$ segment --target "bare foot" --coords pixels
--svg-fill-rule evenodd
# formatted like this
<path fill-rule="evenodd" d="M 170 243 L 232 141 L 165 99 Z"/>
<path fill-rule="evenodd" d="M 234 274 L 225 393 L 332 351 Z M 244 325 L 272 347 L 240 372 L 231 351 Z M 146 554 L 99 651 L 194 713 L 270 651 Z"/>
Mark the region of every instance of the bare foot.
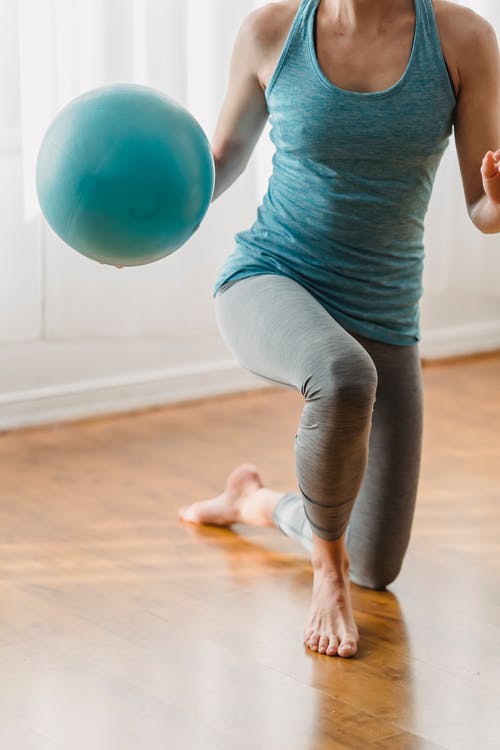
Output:
<path fill-rule="evenodd" d="M 211 499 L 198 501 L 179 509 L 179 519 L 198 524 L 208 524 L 226 526 L 236 523 L 243 523 L 258 526 L 274 526 L 273 517 L 273 511 L 277 501 L 284 493 L 274 492 L 264 487 L 259 472 L 254 464 L 242 464 L 231 472 L 227 480 L 225 491 Z"/>
<path fill-rule="evenodd" d="M 304 644 L 314 651 L 332 656 L 336 654 L 343 657 L 353 656 L 357 651 L 357 646 L 359 639 L 359 633 L 353 616 L 351 600 L 349 574 L 337 571 L 314 567 L 314 576 L 312 598 L 309 614 L 308 623 L 304 631 Z"/>

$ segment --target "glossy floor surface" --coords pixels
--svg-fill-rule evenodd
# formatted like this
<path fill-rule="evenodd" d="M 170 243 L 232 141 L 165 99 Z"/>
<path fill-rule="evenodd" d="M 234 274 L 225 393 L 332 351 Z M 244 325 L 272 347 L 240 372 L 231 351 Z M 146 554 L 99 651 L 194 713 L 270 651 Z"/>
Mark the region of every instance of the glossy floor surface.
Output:
<path fill-rule="evenodd" d="M 230 469 L 245 461 L 257 464 L 266 485 L 280 491 L 296 490 L 293 449 L 303 396 L 287 389 L 271 388 L 178 405 L 145 413 L 0 435 L 0 747 L 10 750 L 284 750 L 439 750 L 500 749 L 500 355 L 424 367 L 425 409 L 422 470 L 412 538 L 401 574 L 385 593 L 352 586 L 353 604 L 361 637 L 355 658 L 330 657 L 312 652 L 302 644 L 302 631 L 310 602 L 312 571 L 306 551 L 276 530 L 237 525 L 227 529 L 186 525 L 176 519 L 179 506 L 221 492 Z"/>

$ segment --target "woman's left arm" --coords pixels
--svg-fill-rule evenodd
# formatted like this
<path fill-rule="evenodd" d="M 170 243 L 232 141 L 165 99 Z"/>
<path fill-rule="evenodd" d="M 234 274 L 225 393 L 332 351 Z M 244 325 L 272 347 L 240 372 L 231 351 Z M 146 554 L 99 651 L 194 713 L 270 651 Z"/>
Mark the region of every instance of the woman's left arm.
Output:
<path fill-rule="evenodd" d="M 500 233 L 500 54 L 495 30 L 489 22 L 477 14 L 471 13 L 472 22 L 466 32 L 467 41 L 461 54 L 460 73 L 460 88 L 455 111 L 455 140 L 469 216 L 476 227 L 485 234 Z"/>

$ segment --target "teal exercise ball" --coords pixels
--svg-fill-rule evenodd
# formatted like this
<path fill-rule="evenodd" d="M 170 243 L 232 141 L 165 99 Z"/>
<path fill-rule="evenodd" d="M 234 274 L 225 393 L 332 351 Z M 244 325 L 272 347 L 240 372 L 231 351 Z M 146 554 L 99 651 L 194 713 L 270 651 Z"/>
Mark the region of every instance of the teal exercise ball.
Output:
<path fill-rule="evenodd" d="M 50 125 L 41 143 L 36 166 L 36 184 L 39 203 L 47 222 L 62 240 L 83 255 L 102 263 L 119 266 L 136 266 L 151 263 L 172 253 L 184 244 L 198 228 L 211 203 L 215 179 L 214 159 L 209 142 L 202 128 L 192 114 L 163 92 L 136 84 L 114 84 L 91 90 L 72 100 L 61 109 Z"/>

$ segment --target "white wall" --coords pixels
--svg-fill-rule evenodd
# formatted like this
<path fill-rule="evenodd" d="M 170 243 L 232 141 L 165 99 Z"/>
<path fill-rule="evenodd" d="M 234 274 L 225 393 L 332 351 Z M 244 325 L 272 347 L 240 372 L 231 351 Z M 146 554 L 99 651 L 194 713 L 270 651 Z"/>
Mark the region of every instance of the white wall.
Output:
<path fill-rule="evenodd" d="M 17 45 L 17 0 L 0 0 L 0 212 L 2 272 L 0 276 L 0 429 L 123 410 L 252 387 L 268 387 L 267 383 L 241 368 L 228 351 L 218 332 L 213 309 L 212 287 L 237 231 L 250 225 L 266 185 L 272 151 L 267 127 L 244 175 L 211 206 L 201 228 L 183 248 L 162 261 L 149 266 L 119 270 L 98 265 L 66 247 L 39 216 L 28 222 L 23 219 L 19 61 Z M 455 152 L 452 144 L 441 165 L 427 219 L 421 352 L 425 358 L 500 347 L 500 237 L 480 235 L 467 216 Z M 211 20 L 217 24 L 217 43 L 210 48 L 214 66 L 208 68 L 200 55 L 199 75 L 203 77 L 197 106 L 190 107 L 210 136 L 224 95 L 232 46 L 239 23 L 253 3 L 246 0 L 203 0 L 203 8 L 212 10 Z M 167 71 L 182 64 L 182 28 L 165 25 L 165 2 L 149 0 L 147 76 L 149 84 L 182 99 L 197 82 L 177 77 L 178 87 L 174 92 Z M 102 30 L 109 35 L 111 49 L 106 80 L 133 80 L 128 55 L 109 25 Z M 133 22 L 134 0 L 108 0 L 109 24 Z"/>

